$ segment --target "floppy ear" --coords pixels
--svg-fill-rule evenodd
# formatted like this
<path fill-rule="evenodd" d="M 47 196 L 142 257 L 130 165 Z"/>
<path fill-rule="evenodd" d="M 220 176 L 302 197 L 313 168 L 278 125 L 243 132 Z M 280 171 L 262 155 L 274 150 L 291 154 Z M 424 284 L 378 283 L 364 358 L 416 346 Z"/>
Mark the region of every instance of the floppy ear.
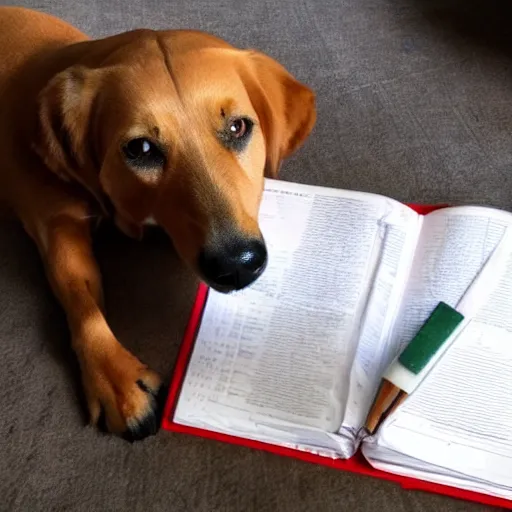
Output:
<path fill-rule="evenodd" d="M 89 190 L 104 207 L 98 175 L 99 169 L 96 161 L 91 130 L 94 120 L 94 106 L 100 82 L 100 72 L 80 66 L 74 66 L 55 75 L 41 92 L 39 99 L 39 132 L 33 147 L 49 169 L 66 181 L 77 181 Z"/>
<path fill-rule="evenodd" d="M 242 76 L 251 100 L 258 116 L 265 140 L 267 154 L 266 159 L 265 176 L 273 178 L 277 177 L 281 162 L 297 150 L 302 145 L 309 135 L 316 121 L 316 113 L 315 96 L 312 90 L 295 79 L 286 69 L 273 59 L 261 53 L 254 51 L 246 51 L 247 63 Z"/>

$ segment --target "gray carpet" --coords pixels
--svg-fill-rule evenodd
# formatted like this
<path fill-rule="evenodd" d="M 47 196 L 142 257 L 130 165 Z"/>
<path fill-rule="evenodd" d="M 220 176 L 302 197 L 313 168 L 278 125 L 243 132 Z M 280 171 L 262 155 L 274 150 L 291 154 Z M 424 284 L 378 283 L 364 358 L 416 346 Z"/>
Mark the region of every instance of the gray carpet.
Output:
<path fill-rule="evenodd" d="M 283 179 L 384 193 L 404 201 L 478 203 L 510 208 L 512 196 L 512 93 L 510 17 L 512 10 L 510 1 L 400 0 L 253 0 L 246 2 L 231 0 L 28 0 L 14 3 L 35 8 L 63 17 L 95 37 L 142 26 L 157 28 L 184 27 L 211 31 L 238 45 L 256 47 L 271 54 L 317 91 L 319 111 L 318 124 L 306 147 L 285 165 Z M 393 484 L 331 470 L 259 452 L 185 436 L 160 432 L 157 436 L 133 445 L 86 427 L 75 362 L 69 348 L 64 316 L 48 290 L 35 249 L 16 225 L 0 224 L 0 511 L 8 511 L 259 511 L 459 511 L 484 510 L 479 506 L 437 496 L 403 490 Z M 110 321 L 121 340 L 163 375 L 170 376 L 193 296 L 195 282 L 176 259 L 166 241 L 158 238 L 141 245 L 106 232 L 96 245 L 103 268 Z"/>

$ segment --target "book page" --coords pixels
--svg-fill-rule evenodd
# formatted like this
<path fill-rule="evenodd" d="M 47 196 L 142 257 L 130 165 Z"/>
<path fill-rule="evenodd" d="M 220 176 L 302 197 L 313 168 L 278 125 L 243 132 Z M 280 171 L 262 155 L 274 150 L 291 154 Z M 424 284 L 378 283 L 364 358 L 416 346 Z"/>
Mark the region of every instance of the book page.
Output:
<path fill-rule="evenodd" d="M 244 420 L 263 425 L 292 425 L 334 433 L 340 428 L 346 404 L 351 367 L 357 347 L 363 313 L 367 303 L 371 280 L 377 271 L 388 225 L 398 226 L 403 232 L 417 229 L 419 216 L 407 207 L 385 198 L 368 194 L 327 189 L 268 180 L 260 211 L 260 225 L 269 250 L 269 265 L 262 277 L 248 289 L 226 296 L 210 290 L 209 296 L 175 415 L 175 421 L 216 423 L 228 431 L 236 421 Z"/>
<path fill-rule="evenodd" d="M 486 481 L 488 490 L 494 485 L 496 494 L 503 495 L 503 488 L 512 489 L 512 247 L 508 247 L 509 255 L 505 267 L 495 269 L 499 277 L 497 286 L 453 343 L 440 361 L 416 390 L 393 415 L 386 420 L 374 439 L 377 445 L 397 452 L 414 459 L 466 476 L 470 487 L 478 488 L 477 482 Z M 512 215 L 498 213 L 488 216 L 481 210 L 460 208 L 424 220 L 425 231 L 420 242 L 423 252 L 418 254 L 402 313 L 402 324 L 396 329 L 399 347 L 426 318 L 440 299 L 455 306 L 503 235 L 505 227 L 511 224 Z M 365 447 L 365 452 L 371 459 L 372 450 Z"/>
<path fill-rule="evenodd" d="M 351 371 L 351 380 L 348 399 L 342 427 L 351 431 L 356 436 L 363 425 L 372 402 L 374 392 L 378 385 L 388 356 L 388 341 L 392 329 L 395 324 L 412 265 L 414 253 L 417 243 L 422 219 L 420 217 L 417 230 L 405 230 L 400 226 L 390 224 L 386 226 L 381 254 L 378 268 L 373 280 L 362 324 L 359 341 L 354 362 Z"/>
<path fill-rule="evenodd" d="M 437 484 L 446 485 L 479 493 L 483 493 L 500 498 L 508 499 L 512 499 L 512 491 L 509 487 L 489 482 L 489 481 L 470 477 L 461 473 L 431 464 L 426 463 L 422 461 L 405 455 L 366 439 L 362 446 L 363 455 L 370 461 L 373 467 L 382 471 Z"/>
<path fill-rule="evenodd" d="M 505 228 L 512 223 L 512 215 L 506 212 L 480 207 L 456 207 L 439 210 L 431 213 L 424 218 L 411 273 L 396 323 L 390 333 L 386 350 L 387 357 L 382 360 L 383 370 L 399 354 L 412 339 L 440 301 L 455 307 L 471 283 L 478 274 L 503 235 Z"/>

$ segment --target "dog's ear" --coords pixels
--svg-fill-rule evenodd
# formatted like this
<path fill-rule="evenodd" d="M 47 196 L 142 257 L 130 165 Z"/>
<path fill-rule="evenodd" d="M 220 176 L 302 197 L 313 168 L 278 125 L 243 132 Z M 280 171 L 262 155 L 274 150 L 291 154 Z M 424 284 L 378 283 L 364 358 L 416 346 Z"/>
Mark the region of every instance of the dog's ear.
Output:
<path fill-rule="evenodd" d="M 244 51 L 246 58 L 242 73 L 242 78 L 258 116 L 266 145 L 266 159 L 265 176 L 273 178 L 277 177 L 282 161 L 288 157 L 302 145 L 313 129 L 316 119 L 315 95 L 311 89 L 297 80 L 281 65 L 273 59 L 259 52 L 251 51 Z"/>
<path fill-rule="evenodd" d="M 101 189 L 98 175 L 99 169 L 95 157 L 94 138 L 91 130 L 95 117 L 94 108 L 101 79 L 100 71 L 79 66 L 74 66 L 59 73 L 52 78 L 41 92 L 39 99 L 39 132 L 33 147 L 48 168 L 66 181 L 76 181 L 89 190 L 103 206 Z"/>

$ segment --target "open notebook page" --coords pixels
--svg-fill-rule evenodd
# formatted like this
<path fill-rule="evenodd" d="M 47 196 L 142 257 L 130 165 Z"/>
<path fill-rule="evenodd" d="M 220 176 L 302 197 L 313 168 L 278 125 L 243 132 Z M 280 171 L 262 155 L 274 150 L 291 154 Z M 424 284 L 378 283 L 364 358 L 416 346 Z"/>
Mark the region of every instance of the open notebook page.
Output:
<path fill-rule="evenodd" d="M 388 360 L 388 340 L 396 321 L 411 269 L 423 219 L 419 216 L 416 220 L 417 229 L 404 230 L 402 226 L 388 223 L 384 231 L 379 263 L 372 282 L 362 322 L 359 341 L 351 371 L 351 377 L 347 404 L 341 428 L 354 437 L 358 436 L 372 402 L 375 390 L 382 372 L 383 362 Z"/>
<path fill-rule="evenodd" d="M 247 290 L 227 296 L 211 291 L 207 303 L 175 414 L 176 422 L 206 426 L 226 432 L 241 431 L 247 436 L 258 426 L 259 438 L 273 436 L 277 428 L 286 439 L 305 439 L 305 430 L 334 434 L 340 427 L 347 397 L 348 382 L 357 342 L 360 316 L 365 306 L 370 282 L 378 263 L 385 231 L 389 224 L 400 226 L 404 230 L 417 228 L 418 216 L 405 206 L 380 196 L 279 182 L 267 181 L 260 213 L 260 225 L 268 246 L 269 265 L 263 276 Z M 329 445 L 331 438 L 324 435 L 325 444 Z M 321 443 L 320 435 L 314 438 L 314 443 Z"/>
<path fill-rule="evenodd" d="M 365 454 L 375 465 L 402 472 L 408 467 L 416 474 L 421 471 L 425 480 L 446 481 L 446 474 L 459 485 L 475 490 L 484 490 L 500 496 L 512 496 L 512 246 L 507 267 L 495 271 L 501 273 L 499 285 L 421 385 L 392 416 L 388 418 L 370 444 L 363 448 Z M 455 306 L 500 239 L 506 226 L 512 223 L 512 215 L 499 212 L 494 214 L 482 209 L 455 208 L 445 211 L 443 215 L 433 215 L 424 220 L 424 250 L 421 263 L 417 263 L 403 311 L 404 324 L 397 329 L 399 342 L 410 334 L 408 325 L 417 315 L 419 324 L 440 299 Z M 386 462 L 384 448 L 411 457 L 398 462 L 399 455 Z M 443 238 L 443 230 L 445 240 L 440 251 L 433 249 Z M 428 249 L 429 240 L 435 243 Z"/>
<path fill-rule="evenodd" d="M 345 425 L 357 430 L 363 425 L 369 408 L 378 389 L 381 376 L 390 363 L 405 347 L 411 340 L 436 306 L 441 300 L 451 305 L 455 306 L 486 260 L 500 239 L 505 225 L 512 223 L 512 215 L 506 212 L 479 207 L 453 207 L 435 211 L 424 217 L 420 237 L 417 243 L 415 256 L 405 290 L 397 300 L 401 302 L 399 312 L 388 316 L 387 328 L 382 331 L 379 338 L 374 337 L 373 351 L 374 357 L 366 365 L 371 371 L 359 372 L 359 382 L 363 383 L 352 394 L 358 405 L 350 410 Z M 403 277 L 399 277 L 395 286 L 395 298 L 398 290 L 402 290 Z M 358 365 L 359 355 L 353 368 L 366 368 L 361 361 Z M 402 276 L 406 269 L 402 264 L 399 268 Z M 391 304 L 396 305 L 396 299 Z"/>

